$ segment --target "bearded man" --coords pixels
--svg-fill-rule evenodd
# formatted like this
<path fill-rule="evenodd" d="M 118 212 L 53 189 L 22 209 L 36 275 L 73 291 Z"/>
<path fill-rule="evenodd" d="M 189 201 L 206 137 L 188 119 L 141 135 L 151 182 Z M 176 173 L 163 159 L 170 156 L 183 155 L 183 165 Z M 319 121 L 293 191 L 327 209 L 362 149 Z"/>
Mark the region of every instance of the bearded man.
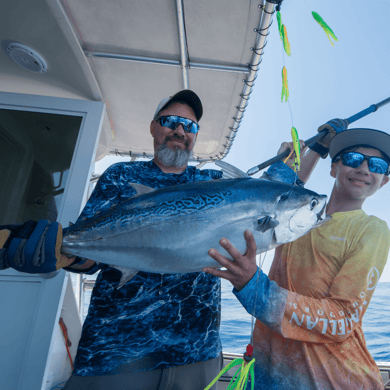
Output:
<path fill-rule="evenodd" d="M 74 264 L 64 268 L 69 271 L 91 274 L 100 271 L 93 291 L 88 314 L 84 323 L 73 372 L 64 389 L 68 390 L 91 389 L 131 389 L 153 390 L 176 389 L 197 390 L 205 388 L 220 371 L 222 363 L 222 349 L 219 335 L 220 317 L 220 279 L 202 272 L 186 274 L 158 274 L 139 272 L 121 288 L 116 289 L 122 274 L 114 268 L 88 260 L 76 258 Z M 184 90 L 160 101 L 150 126 L 150 132 L 154 140 L 154 159 L 150 161 L 121 162 L 110 166 L 100 178 L 78 220 L 88 218 L 136 195 L 135 190 L 128 183 L 137 183 L 156 189 L 191 182 L 212 180 L 221 178 L 222 172 L 214 170 L 199 170 L 188 164 L 200 128 L 198 124 L 203 112 L 201 101 L 193 91 Z"/>

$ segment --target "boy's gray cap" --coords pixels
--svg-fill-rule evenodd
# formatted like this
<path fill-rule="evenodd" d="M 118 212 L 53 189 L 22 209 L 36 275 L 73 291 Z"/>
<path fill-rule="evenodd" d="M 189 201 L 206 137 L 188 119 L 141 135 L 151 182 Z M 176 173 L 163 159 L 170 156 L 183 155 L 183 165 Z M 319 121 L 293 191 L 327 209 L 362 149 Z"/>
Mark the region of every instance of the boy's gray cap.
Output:
<path fill-rule="evenodd" d="M 201 101 L 197 94 L 191 90 L 187 90 L 183 90 L 179 92 L 172 96 L 162 99 L 158 105 L 153 118 L 155 118 L 158 114 L 161 111 L 170 103 L 175 101 L 179 101 L 184 102 L 193 109 L 198 122 L 200 120 L 203 114 L 203 109 Z"/>
<path fill-rule="evenodd" d="M 387 133 L 378 130 L 362 128 L 357 129 L 351 129 L 343 131 L 335 135 L 331 141 L 329 149 L 329 154 L 332 159 L 338 155 L 343 150 L 350 147 L 362 145 L 371 147 L 379 150 L 383 153 L 390 159 L 390 135 Z"/>

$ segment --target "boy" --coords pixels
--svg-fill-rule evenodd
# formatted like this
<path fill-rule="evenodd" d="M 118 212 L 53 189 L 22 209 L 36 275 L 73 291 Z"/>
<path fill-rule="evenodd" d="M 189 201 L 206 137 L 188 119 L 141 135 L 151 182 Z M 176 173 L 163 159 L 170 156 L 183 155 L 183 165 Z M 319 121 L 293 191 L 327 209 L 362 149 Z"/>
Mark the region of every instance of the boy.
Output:
<path fill-rule="evenodd" d="M 208 273 L 230 280 L 234 287 L 233 292 L 248 312 L 257 318 L 254 334 L 255 389 L 383 389 L 383 383 L 377 366 L 367 349 L 362 329 L 362 320 L 387 259 L 390 243 L 389 230 L 385 222 L 376 217 L 366 215 L 362 209 L 363 202 L 389 181 L 390 135 L 380 131 L 368 129 L 353 129 L 336 134 L 330 144 L 329 153 L 332 159 L 331 174 L 335 181 L 327 209 L 327 214 L 333 216 L 329 222 L 294 242 L 278 247 L 268 277 L 257 269 L 255 261 L 256 245 L 250 232 L 245 232 L 247 251 L 243 256 L 223 238 L 220 243 L 234 259 L 234 263 L 213 249 L 209 250 L 210 255 L 228 270 L 203 269 Z M 319 155 L 310 150 L 310 156 L 306 161 L 310 170 L 318 160 Z"/>

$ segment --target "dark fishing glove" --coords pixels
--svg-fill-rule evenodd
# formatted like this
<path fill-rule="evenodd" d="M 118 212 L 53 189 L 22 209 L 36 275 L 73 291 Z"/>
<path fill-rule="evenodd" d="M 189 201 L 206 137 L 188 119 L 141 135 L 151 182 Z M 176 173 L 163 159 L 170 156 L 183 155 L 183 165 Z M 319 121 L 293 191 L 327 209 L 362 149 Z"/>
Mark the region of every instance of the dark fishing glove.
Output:
<path fill-rule="evenodd" d="M 319 132 L 326 130 L 328 131 L 327 135 L 320 140 L 313 144 L 308 146 L 310 149 L 318 153 L 324 160 L 327 156 L 329 151 L 329 146 L 331 141 L 334 136 L 342 131 L 347 130 L 349 124 L 348 120 L 344 119 L 332 119 L 325 124 L 319 127 L 317 130 Z"/>
<path fill-rule="evenodd" d="M 62 226 L 57 222 L 51 223 L 47 220 L 39 220 L 38 222 L 34 221 L 28 221 L 23 224 L 15 225 L 6 225 L 0 226 L 0 270 L 5 269 L 10 267 L 20 272 L 33 273 L 49 273 L 70 265 L 75 262 L 75 258 L 70 258 L 60 252 L 62 241 Z"/>

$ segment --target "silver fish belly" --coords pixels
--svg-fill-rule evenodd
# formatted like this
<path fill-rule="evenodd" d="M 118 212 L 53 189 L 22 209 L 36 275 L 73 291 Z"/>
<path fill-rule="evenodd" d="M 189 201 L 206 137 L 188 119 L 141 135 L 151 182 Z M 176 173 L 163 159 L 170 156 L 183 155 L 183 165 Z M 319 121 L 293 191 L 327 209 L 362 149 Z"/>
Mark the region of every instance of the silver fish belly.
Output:
<path fill-rule="evenodd" d="M 209 248 L 216 248 L 229 257 L 219 245 L 219 240 L 225 236 L 242 254 L 246 249 L 246 243 L 243 234 L 245 230 L 253 231 L 259 254 L 284 243 L 292 241 L 302 236 L 312 229 L 326 222 L 330 218 L 325 216 L 326 196 L 298 187 L 266 180 L 243 178 L 190 183 L 154 190 L 137 184 L 133 185 L 140 194 L 93 217 L 64 229 L 62 252 L 82 257 L 126 269 L 156 273 L 184 273 L 201 271 L 203 267 L 221 267 L 208 254 Z"/>

